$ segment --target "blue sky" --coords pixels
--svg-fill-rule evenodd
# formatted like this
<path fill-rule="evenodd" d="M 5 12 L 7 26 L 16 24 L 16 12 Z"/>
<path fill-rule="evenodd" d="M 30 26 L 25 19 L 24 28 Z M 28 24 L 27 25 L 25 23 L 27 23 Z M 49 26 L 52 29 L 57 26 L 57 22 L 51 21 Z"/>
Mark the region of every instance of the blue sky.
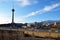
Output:
<path fill-rule="evenodd" d="M 0 0 L 0 24 L 5 23 L 11 23 L 11 17 L 12 19 L 11 15 L 12 15 L 11 9 L 13 8 L 13 4 L 14 4 L 15 14 L 15 21 L 14 19 L 15 23 L 24 23 L 29 22 L 27 23 L 32 22 L 36 22 L 34 21 L 39 22 L 49 20 L 60 20 L 60 0 Z"/>

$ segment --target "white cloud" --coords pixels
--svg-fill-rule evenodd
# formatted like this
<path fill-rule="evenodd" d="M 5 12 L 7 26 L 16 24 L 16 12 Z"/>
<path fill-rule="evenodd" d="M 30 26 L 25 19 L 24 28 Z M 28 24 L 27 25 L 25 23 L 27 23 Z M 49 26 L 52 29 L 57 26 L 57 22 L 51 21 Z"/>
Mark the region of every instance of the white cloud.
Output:
<path fill-rule="evenodd" d="M 37 11 L 33 12 L 32 12 L 27 15 L 26 17 L 34 16 L 35 15 L 42 12 L 42 10 Z"/>
<path fill-rule="evenodd" d="M 22 17 L 19 17 L 22 19 L 18 21 L 22 21 L 21 20 L 23 21 L 27 18 L 31 16 L 33 16 L 39 14 L 43 14 L 43 13 L 51 11 L 59 6 L 60 6 L 60 3 L 55 3 L 57 4 L 53 4 L 49 6 L 45 6 L 44 8 L 34 12 L 32 12 Z M 18 19 L 19 19 L 19 18 L 18 17 Z"/>
<path fill-rule="evenodd" d="M 18 5 L 25 6 L 32 5 L 33 4 L 37 4 L 39 2 L 35 0 L 34 1 L 32 0 L 14 0 L 18 3 L 20 4 Z M 32 2 L 31 3 L 31 1 L 32 1 Z"/>
<path fill-rule="evenodd" d="M 59 6 L 60 6 L 60 3 L 55 3 L 57 4 L 54 4 L 50 6 L 45 6 L 44 8 L 34 12 L 29 13 L 27 16 L 30 17 L 28 16 L 33 16 L 37 14 L 42 14 L 42 13 L 50 11 L 54 9 Z"/>
<path fill-rule="evenodd" d="M 46 7 L 42 10 L 46 11 L 49 11 L 59 6 L 60 4 L 60 3 L 56 3 L 58 4 L 54 4 L 51 6 L 44 6 Z"/>
<path fill-rule="evenodd" d="M 15 0 L 17 1 L 21 4 L 19 5 L 25 6 L 30 5 L 30 2 L 27 0 Z"/>
<path fill-rule="evenodd" d="M 0 0 L 0 2 L 13 2 L 18 4 L 19 5 L 24 7 L 25 6 L 32 5 L 33 4 L 37 4 L 38 2 L 38 0 Z"/>

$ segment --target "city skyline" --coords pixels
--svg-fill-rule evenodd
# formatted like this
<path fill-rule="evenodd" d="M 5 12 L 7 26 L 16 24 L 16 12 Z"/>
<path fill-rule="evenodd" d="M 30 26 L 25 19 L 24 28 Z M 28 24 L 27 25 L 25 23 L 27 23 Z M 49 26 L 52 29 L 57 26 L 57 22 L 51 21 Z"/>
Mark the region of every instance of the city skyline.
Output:
<path fill-rule="evenodd" d="M 11 23 L 12 22 L 12 18 L 11 14 L 12 16 L 12 11 L 11 11 L 13 7 L 13 3 L 14 4 L 15 14 L 14 12 L 15 16 L 14 18 L 15 18 L 14 22 L 16 23 L 20 23 L 33 22 L 37 22 L 49 20 L 60 20 L 59 16 L 60 18 L 60 0 L 0 0 L 0 6 L 1 4 L 0 9 L 0 24 L 5 23 Z"/>

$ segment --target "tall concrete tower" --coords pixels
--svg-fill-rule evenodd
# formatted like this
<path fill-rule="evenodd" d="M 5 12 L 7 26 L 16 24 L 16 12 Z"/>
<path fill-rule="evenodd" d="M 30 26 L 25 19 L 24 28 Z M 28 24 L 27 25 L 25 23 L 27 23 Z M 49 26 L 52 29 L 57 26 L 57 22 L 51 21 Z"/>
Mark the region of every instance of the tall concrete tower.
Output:
<path fill-rule="evenodd" d="M 14 25 L 14 13 L 15 11 L 14 6 L 14 2 L 12 0 L 12 27 L 16 27 Z"/>
<path fill-rule="evenodd" d="M 14 23 L 14 13 L 15 9 L 13 7 L 12 12 L 12 23 Z"/>

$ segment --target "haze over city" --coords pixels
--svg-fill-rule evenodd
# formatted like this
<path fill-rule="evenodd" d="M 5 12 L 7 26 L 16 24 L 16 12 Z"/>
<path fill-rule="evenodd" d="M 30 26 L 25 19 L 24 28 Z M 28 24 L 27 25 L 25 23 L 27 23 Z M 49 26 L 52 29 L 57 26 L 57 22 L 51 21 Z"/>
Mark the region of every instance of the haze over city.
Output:
<path fill-rule="evenodd" d="M 60 20 L 59 16 L 60 18 L 60 0 L 0 0 L 0 24 L 9 23 L 11 23 L 11 20 L 12 16 L 11 18 L 12 12 L 11 11 L 13 7 L 14 4 L 15 14 L 14 12 L 15 15 L 14 19 L 15 17 L 14 22 L 19 23 L 33 22 L 39 22 L 49 20 Z"/>

